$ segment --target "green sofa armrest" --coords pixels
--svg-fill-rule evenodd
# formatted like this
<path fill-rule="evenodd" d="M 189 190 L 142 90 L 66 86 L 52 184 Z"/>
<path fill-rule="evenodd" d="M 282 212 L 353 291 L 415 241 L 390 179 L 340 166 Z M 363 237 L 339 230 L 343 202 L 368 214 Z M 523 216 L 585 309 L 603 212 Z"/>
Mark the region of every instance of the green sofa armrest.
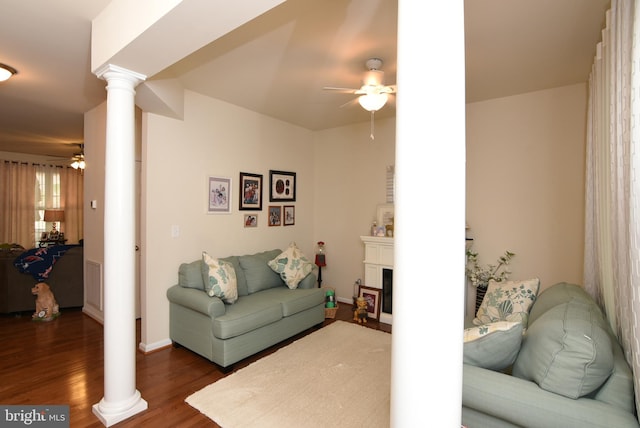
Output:
<path fill-rule="evenodd" d="M 633 414 L 596 400 L 584 397 L 577 399 L 569 398 L 543 390 L 535 383 L 505 374 L 465 364 L 463 364 L 463 406 L 519 426 L 547 428 L 554 426 L 568 428 L 600 427 L 604 428 L 617 427 L 639 427 L 638 421 Z"/>
<path fill-rule="evenodd" d="M 182 287 L 178 285 L 174 285 L 167 290 L 167 297 L 170 302 L 186 307 L 214 318 L 225 314 L 226 310 L 224 303 L 217 297 L 211 297 L 204 291 L 196 289 Z"/>

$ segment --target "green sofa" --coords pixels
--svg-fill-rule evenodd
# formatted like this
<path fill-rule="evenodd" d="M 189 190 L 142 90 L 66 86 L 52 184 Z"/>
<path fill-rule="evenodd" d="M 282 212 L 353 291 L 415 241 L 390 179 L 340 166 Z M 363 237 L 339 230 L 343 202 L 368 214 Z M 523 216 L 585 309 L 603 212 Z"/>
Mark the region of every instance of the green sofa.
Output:
<path fill-rule="evenodd" d="M 181 264 L 179 271 L 179 283 L 167 289 L 167 297 L 170 303 L 170 337 L 173 343 L 186 347 L 224 368 L 314 326 L 323 323 L 325 296 L 321 289 L 316 287 L 315 273 L 308 274 L 295 289 L 289 289 L 278 274 L 266 264 L 280 254 L 281 250 L 276 249 L 251 255 L 233 256 L 220 259 L 232 264 L 237 278 L 238 300 L 232 304 L 227 304 L 217 297 L 211 297 L 205 292 L 203 276 L 207 270 L 206 265 L 202 260 Z"/>
<path fill-rule="evenodd" d="M 465 363 L 463 369 L 463 398 L 462 419 L 463 425 L 472 428 L 495 427 L 582 427 L 639 427 L 635 411 L 633 374 L 626 361 L 621 347 L 599 308 L 590 296 L 579 286 L 560 282 L 540 293 L 530 311 L 527 329 L 513 366 L 501 371 L 482 368 L 480 364 L 474 365 Z"/>

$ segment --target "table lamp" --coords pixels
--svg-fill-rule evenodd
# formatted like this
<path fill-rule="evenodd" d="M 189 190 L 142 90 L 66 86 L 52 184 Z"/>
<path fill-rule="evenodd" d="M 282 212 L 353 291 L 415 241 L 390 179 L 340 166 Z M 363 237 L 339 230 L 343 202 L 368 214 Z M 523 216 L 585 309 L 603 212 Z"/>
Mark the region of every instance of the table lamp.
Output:
<path fill-rule="evenodd" d="M 59 232 L 56 228 L 56 222 L 60 222 L 64 221 L 64 210 L 58 209 L 45 209 L 44 214 L 44 222 L 53 222 L 51 233 L 53 235 L 55 235 Z"/>

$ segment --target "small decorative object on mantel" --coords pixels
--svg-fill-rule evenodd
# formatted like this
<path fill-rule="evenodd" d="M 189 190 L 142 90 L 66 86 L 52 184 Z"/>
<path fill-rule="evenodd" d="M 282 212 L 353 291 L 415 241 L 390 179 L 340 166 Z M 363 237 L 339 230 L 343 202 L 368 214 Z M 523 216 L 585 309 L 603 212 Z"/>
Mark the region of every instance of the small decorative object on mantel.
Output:
<path fill-rule="evenodd" d="M 487 289 L 490 279 L 499 282 L 506 281 L 511 273 L 506 267 L 515 254 L 507 250 L 503 255 L 499 257 L 496 264 L 490 264 L 481 266 L 478 261 L 478 253 L 468 250 L 466 252 L 467 260 L 466 275 L 470 282 L 476 289 L 476 312 L 481 304 Z"/>

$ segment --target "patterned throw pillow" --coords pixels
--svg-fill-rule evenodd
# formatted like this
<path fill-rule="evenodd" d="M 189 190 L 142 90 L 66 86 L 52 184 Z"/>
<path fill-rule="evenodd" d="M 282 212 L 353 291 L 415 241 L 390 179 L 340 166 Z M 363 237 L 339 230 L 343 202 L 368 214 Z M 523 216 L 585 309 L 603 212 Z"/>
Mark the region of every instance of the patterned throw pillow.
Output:
<path fill-rule="evenodd" d="M 203 262 L 209 267 L 205 277 L 203 278 L 205 290 L 209 296 L 214 296 L 219 298 L 228 304 L 232 304 L 238 299 L 237 282 L 235 270 L 231 263 L 210 257 L 206 252 L 203 252 Z"/>
<path fill-rule="evenodd" d="M 500 321 L 505 321 L 522 322 L 524 329 L 527 327 L 529 311 L 535 300 L 539 289 L 540 282 L 538 278 L 528 280 L 497 282 L 490 280 L 486 293 L 474 320 L 472 324 L 479 325 Z"/>
<path fill-rule="evenodd" d="M 513 364 L 517 357 L 522 341 L 523 328 L 521 323 L 517 322 L 500 321 L 498 322 L 468 328 L 464 330 L 464 363 L 496 371 L 502 370 Z"/>
<path fill-rule="evenodd" d="M 313 269 L 313 265 L 298 248 L 295 243 L 291 243 L 287 249 L 273 259 L 268 262 L 268 266 L 274 271 L 279 274 L 282 279 L 290 289 L 295 289 L 298 285 Z"/>

